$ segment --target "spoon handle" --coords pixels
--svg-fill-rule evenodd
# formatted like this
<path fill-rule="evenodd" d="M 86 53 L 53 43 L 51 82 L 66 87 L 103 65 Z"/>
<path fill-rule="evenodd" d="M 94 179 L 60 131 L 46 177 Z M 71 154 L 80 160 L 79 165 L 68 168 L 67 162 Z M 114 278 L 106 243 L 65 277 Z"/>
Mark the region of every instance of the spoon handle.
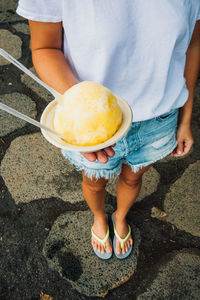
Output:
<path fill-rule="evenodd" d="M 0 109 L 1 109 L 19 118 L 40 128 L 41 129 L 43 129 L 55 135 L 60 138 L 65 139 L 67 138 L 65 137 L 53 130 L 48 127 L 47 127 L 39 122 L 29 117 L 14 109 L 0 102 Z"/>
<path fill-rule="evenodd" d="M 35 75 L 28 69 L 22 64 L 8 53 L 4 50 L 1 47 L 0 49 L 0 55 L 2 56 L 13 64 L 20 69 L 45 88 L 55 97 L 57 101 L 61 104 L 59 100 L 62 95 L 46 84 Z"/>

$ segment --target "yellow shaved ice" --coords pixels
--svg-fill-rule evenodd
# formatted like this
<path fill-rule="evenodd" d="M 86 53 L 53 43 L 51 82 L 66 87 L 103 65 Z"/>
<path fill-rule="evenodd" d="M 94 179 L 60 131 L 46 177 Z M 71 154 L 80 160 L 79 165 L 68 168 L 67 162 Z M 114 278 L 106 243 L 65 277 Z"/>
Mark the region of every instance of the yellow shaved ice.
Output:
<path fill-rule="evenodd" d="M 92 146 L 104 142 L 113 136 L 120 126 L 122 122 L 122 112 L 117 102 L 116 96 L 107 88 L 100 84 L 89 81 L 84 81 L 75 85 L 65 92 L 64 96 L 63 105 L 58 104 L 56 108 L 54 120 L 54 129 L 58 132 L 66 137 L 66 141 L 71 144 L 81 146 Z"/>

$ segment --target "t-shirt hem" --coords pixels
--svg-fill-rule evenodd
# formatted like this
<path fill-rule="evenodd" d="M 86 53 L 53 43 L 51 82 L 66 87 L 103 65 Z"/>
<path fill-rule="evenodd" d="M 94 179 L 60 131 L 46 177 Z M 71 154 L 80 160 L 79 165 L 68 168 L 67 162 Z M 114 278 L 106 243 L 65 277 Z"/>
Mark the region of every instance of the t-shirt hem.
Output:
<path fill-rule="evenodd" d="M 23 8 L 18 7 L 16 11 L 17 14 L 27 19 L 35 21 L 44 22 L 53 22 L 51 23 L 61 22 L 62 20 L 60 16 L 54 16 L 34 15 L 31 13 L 22 9 Z"/>

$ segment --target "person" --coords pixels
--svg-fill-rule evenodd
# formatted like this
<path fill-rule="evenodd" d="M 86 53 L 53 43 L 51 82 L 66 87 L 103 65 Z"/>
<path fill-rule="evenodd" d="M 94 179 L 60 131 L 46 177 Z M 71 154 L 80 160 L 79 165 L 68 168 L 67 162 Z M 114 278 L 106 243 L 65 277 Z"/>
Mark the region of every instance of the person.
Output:
<path fill-rule="evenodd" d="M 87 0 L 60 1 L 52 0 L 19 0 L 17 13 L 29 20 L 33 64 L 40 78 L 59 92 L 63 93 L 72 86 L 81 81 L 88 80 L 103 84 L 113 92 L 126 100 L 133 110 L 133 121 L 132 126 L 126 137 L 122 138 L 117 144 L 93 153 L 83 153 L 62 151 L 63 155 L 67 158 L 82 171 L 83 181 L 82 186 L 83 194 L 94 216 L 94 223 L 92 229 L 92 245 L 95 253 L 102 259 L 111 258 L 113 249 L 116 256 L 120 259 L 127 257 L 132 251 L 134 238 L 126 221 L 126 216 L 136 199 L 141 187 L 143 174 L 148 170 L 153 163 L 171 153 L 171 157 L 181 157 L 189 152 L 193 143 L 193 138 L 191 128 L 192 107 L 195 83 L 198 75 L 200 56 L 200 4 L 199 0 L 188 1 L 122 0 Z M 115 240 L 114 247 L 109 237 L 107 218 L 104 210 L 105 194 L 105 189 L 108 179 L 118 174 L 119 178 L 117 186 L 117 208 L 112 216 L 115 232 Z"/>

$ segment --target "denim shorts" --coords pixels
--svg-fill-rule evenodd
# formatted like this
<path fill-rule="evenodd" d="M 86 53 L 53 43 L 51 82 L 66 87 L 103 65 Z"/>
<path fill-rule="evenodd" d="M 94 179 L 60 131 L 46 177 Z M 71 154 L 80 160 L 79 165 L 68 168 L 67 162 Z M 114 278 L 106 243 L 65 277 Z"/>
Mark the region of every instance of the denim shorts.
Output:
<path fill-rule="evenodd" d="M 80 153 L 66 150 L 62 150 L 62 155 L 66 158 L 79 170 L 84 170 L 86 176 L 90 178 L 98 178 L 103 177 L 107 179 L 120 174 L 122 166 L 122 164 L 128 164 L 136 174 L 142 167 L 147 166 L 163 158 L 172 152 L 177 145 L 176 132 L 178 113 L 178 109 L 174 109 L 169 112 L 157 117 L 145 121 L 133 122 L 131 127 L 126 136 L 116 143 L 115 148 L 114 146 L 115 155 L 109 158 L 107 163 L 100 163 L 97 159 L 94 163 L 89 161 Z"/>

